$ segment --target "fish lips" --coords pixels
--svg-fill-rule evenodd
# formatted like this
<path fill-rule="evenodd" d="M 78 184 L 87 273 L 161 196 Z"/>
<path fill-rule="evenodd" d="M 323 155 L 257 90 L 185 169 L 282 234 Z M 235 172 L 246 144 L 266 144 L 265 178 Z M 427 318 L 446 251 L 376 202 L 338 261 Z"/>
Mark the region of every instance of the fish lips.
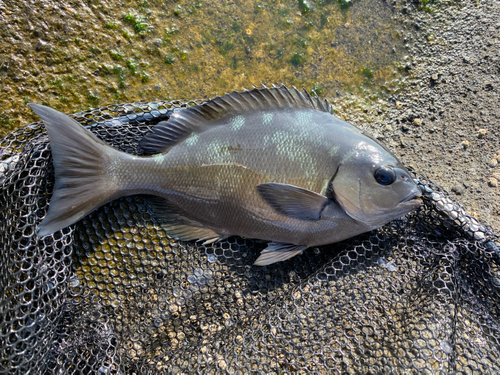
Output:
<path fill-rule="evenodd" d="M 421 199 L 422 195 L 420 191 L 416 192 L 413 191 L 406 197 L 401 200 L 398 204 L 401 208 L 401 206 L 411 208 L 411 210 L 418 208 L 422 203 Z"/>
<path fill-rule="evenodd" d="M 399 202 L 395 207 L 393 212 L 385 217 L 384 224 L 391 221 L 402 217 L 416 209 L 422 204 L 420 190 L 418 193 L 414 191 Z"/>

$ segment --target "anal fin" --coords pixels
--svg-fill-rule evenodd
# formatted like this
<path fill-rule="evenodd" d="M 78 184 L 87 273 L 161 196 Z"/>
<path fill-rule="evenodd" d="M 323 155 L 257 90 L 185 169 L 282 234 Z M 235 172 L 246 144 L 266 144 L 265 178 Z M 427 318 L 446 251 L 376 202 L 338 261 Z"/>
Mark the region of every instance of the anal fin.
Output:
<path fill-rule="evenodd" d="M 207 245 L 219 240 L 221 237 L 211 229 L 179 224 L 181 225 L 173 224 L 161 223 L 161 227 L 165 229 L 168 234 L 176 239 L 184 241 L 204 241 L 202 245 Z"/>
<path fill-rule="evenodd" d="M 153 210 L 155 219 L 159 222 L 162 228 L 171 236 L 179 240 L 186 241 L 204 241 L 202 245 L 207 245 L 224 238 L 213 230 L 205 227 L 200 223 L 192 219 L 186 217 L 180 213 L 165 199 L 157 197 L 148 197 L 147 201 Z"/>
<path fill-rule="evenodd" d="M 291 258 L 302 253 L 308 247 L 306 246 L 289 244 L 285 243 L 269 242 L 267 248 L 263 250 L 258 258 L 253 265 L 262 266 L 269 265 L 274 263 L 283 261 Z"/>

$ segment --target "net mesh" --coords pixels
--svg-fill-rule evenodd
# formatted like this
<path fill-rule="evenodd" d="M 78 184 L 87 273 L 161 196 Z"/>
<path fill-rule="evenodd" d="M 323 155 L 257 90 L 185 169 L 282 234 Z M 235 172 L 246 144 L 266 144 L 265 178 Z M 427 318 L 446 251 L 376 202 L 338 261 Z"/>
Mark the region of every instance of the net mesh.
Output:
<path fill-rule="evenodd" d="M 236 237 L 205 246 L 198 243 L 175 241 L 156 223 L 145 196 L 133 196 L 113 201 L 97 210 L 77 224 L 41 239 L 36 236 L 36 226 L 47 212 L 54 181 L 48 138 L 41 122 L 16 131 L 0 141 L 0 291 L 0 362 L 2 371 L 21 374 L 130 373 L 320 373 L 476 373 L 500 374 L 500 261 L 499 238 L 471 217 L 460 204 L 452 201 L 439 187 L 415 173 L 423 193 L 424 204 L 416 211 L 377 230 L 337 244 L 309 250 L 287 262 L 264 267 L 251 266 L 266 244 Z M 125 152 L 142 154 L 137 142 L 159 121 L 167 119 L 174 109 L 194 103 L 159 102 L 110 106 L 72 116 L 106 142 Z"/>

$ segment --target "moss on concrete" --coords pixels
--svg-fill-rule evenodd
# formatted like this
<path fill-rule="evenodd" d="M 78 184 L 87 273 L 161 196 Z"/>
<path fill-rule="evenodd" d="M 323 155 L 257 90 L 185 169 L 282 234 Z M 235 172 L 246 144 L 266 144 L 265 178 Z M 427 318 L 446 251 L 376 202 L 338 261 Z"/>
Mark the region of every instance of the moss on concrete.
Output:
<path fill-rule="evenodd" d="M 285 0 L 275 1 L 254 1 L 249 8 L 247 1 L 237 0 L 233 2 L 180 0 L 175 2 L 153 1 L 120 1 L 112 0 L 62 3 L 49 0 L 39 0 L 35 7 L 31 3 L 8 1 L 0 6 L 0 106 L 2 113 L 0 137 L 13 129 L 36 119 L 25 103 L 30 101 L 42 103 L 68 113 L 117 102 L 149 101 L 155 99 L 208 97 L 264 83 L 304 86 L 331 97 L 338 90 L 364 95 L 366 91 L 380 95 L 390 91 L 403 73 L 396 69 L 403 43 L 391 18 L 391 8 L 373 0 L 357 2 L 345 9 L 340 2 L 324 0 L 310 1 Z"/>

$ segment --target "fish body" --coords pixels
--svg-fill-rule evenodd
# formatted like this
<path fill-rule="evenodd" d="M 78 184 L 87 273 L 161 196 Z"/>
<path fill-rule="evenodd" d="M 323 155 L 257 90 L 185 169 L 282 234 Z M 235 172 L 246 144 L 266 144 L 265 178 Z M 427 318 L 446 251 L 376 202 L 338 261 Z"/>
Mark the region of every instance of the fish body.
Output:
<path fill-rule="evenodd" d="M 310 247 L 337 242 L 371 230 L 402 216 L 418 206 L 420 192 L 408 173 L 395 157 L 377 142 L 353 126 L 334 117 L 327 105 L 298 91 L 285 88 L 267 88 L 238 93 L 234 92 L 199 105 L 175 111 L 169 120 L 158 124 L 139 144 L 152 156 L 135 156 L 113 149 L 69 117 L 49 108 L 31 104 L 32 109 L 46 122 L 53 154 L 56 182 L 48 213 L 39 226 L 39 236 L 46 235 L 74 223 L 101 205 L 119 197 L 137 194 L 149 195 L 155 217 L 171 236 L 183 240 L 203 240 L 207 243 L 234 235 L 271 241 L 255 264 L 264 265 L 287 259 Z"/>

